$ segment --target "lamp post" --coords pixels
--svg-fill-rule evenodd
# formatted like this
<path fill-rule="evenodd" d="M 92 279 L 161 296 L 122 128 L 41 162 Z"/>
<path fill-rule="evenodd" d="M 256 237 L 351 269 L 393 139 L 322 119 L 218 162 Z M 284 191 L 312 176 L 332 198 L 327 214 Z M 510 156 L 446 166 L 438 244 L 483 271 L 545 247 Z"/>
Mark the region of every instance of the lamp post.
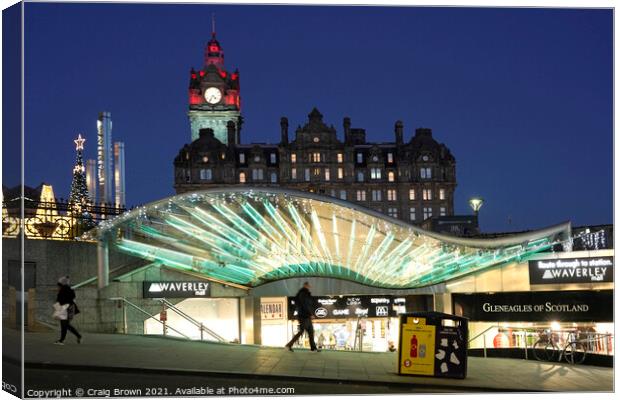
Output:
<path fill-rule="evenodd" d="M 484 200 L 480 197 L 474 197 L 470 198 L 469 203 L 470 207 L 474 210 L 474 215 L 478 216 L 479 211 L 482 206 L 484 202 Z"/>

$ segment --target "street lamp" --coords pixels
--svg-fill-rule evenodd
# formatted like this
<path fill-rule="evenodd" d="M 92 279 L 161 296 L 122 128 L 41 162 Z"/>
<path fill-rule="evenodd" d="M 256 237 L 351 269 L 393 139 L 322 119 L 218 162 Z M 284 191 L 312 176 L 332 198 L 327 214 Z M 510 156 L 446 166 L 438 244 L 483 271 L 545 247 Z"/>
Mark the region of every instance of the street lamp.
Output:
<path fill-rule="evenodd" d="M 469 204 L 470 206 L 473 210 L 475 215 L 477 216 L 479 211 L 482 206 L 484 202 L 484 200 L 480 197 L 473 197 L 469 200 Z"/>

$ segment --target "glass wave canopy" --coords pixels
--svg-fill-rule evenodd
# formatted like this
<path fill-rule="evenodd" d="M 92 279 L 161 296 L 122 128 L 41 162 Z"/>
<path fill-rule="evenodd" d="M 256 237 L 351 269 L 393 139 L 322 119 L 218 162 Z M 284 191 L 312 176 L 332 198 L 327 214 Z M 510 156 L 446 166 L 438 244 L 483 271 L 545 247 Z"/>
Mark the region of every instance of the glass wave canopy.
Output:
<path fill-rule="evenodd" d="M 473 272 L 524 258 L 528 255 L 551 247 L 558 238 L 555 229 L 548 234 L 533 235 L 516 243 L 477 239 L 459 239 L 426 231 L 370 210 L 342 201 L 309 193 L 278 190 L 214 190 L 178 195 L 141 207 L 102 224 L 85 235 L 86 239 L 107 240 L 112 248 L 165 266 L 202 274 L 206 277 L 253 287 L 272 281 L 294 277 L 323 276 L 355 281 L 362 284 L 386 288 L 418 288 L 443 282 Z"/>

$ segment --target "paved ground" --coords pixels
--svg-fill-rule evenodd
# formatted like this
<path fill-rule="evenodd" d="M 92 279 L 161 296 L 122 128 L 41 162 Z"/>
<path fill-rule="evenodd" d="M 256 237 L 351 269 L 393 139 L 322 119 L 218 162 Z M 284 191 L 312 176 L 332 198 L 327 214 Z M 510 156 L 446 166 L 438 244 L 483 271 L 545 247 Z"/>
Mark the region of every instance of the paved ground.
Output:
<path fill-rule="evenodd" d="M 358 387 L 353 393 L 378 393 L 368 389 L 369 385 L 383 387 L 392 392 L 438 391 L 445 392 L 476 391 L 613 391 L 613 369 L 608 368 L 508 359 L 469 357 L 468 379 L 462 380 L 402 376 L 396 374 L 397 355 L 393 353 L 371 353 L 324 351 L 318 354 L 299 350 L 291 353 L 279 348 L 186 341 L 150 336 L 99 334 L 86 334 L 84 344 L 77 345 L 72 337 L 68 338 L 64 347 L 51 344 L 57 336 L 51 333 L 26 333 L 26 364 L 33 374 L 50 377 L 56 375 L 40 372 L 46 369 L 55 371 L 59 384 L 62 380 L 60 370 L 71 371 L 107 372 L 109 378 L 118 373 L 133 374 L 138 376 L 169 371 L 169 375 L 200 376 L 202 383 L 234 378 L 234 382 L 271 382 L 271 386 L 283 383 L 291 385 L 312 382 L 327 389 L 319 392 L 329 393 L 329 385 L 349 385 Z M 5 357 L 17 359 L 19 348 L 5 348 Z M 17 332 L 4 329 L 5 339 Z M 31 379 L 27 379 L 26 386 L 34 383 Z M 313 385 L 305 390 L 311 394 Z M 333 393 L 344 393 L 334 389 Z"/>

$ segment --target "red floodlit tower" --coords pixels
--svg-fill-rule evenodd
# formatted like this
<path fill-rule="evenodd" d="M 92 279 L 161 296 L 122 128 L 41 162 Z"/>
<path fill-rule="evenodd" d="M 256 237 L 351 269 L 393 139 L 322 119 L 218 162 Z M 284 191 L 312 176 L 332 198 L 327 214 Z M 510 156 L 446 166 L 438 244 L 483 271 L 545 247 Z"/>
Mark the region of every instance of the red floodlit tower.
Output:
<path fill-rule="evenodd" d="M 188 115 L 190 120 L 192 141 L 197 139 L 201 129 L 209 128 L 213 130 L 215 138 L 226 144 L 234 144 L 229 142 L 228 127 L 229 120 L 233 122 L 236 131 L 234 142 L 238 144 L 240 140 L 241 117 L 240 112 L 241 101 L 240 96 L 239 71 L 235 70 L 232 74 L 226 71 L 224 64 L 224 51 L 216 37 L 214 19 L 211 38 L 206 45 L 204 55 L 204 65 L 198 72 L 192 68 L 190 72 L 189 97 L 189 110 Z"/>

